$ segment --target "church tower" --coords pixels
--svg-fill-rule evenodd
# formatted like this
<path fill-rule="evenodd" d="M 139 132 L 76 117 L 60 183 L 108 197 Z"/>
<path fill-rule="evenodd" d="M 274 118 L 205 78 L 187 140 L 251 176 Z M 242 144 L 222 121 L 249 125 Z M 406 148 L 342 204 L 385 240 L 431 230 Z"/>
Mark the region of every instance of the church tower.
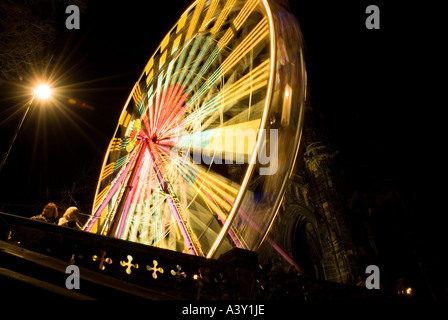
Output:
<path fill-rule="evenodd" d="M 297 161 L 279 212 L 270 232 L 270 237 L 282 247 L 305 271 L 308 277 L 348 284 L 355 284 L 362 274 L 352 236 L 348 215 L 347 194 L 345 188 L 345 182 L 337 163 L 338 152 L 330 147 L 326 137 L 325 128 L 319 118 L 319 111 L 308 104 L 305 116 L 304 128 Z M 260 261 L 272 259 L 276 254 L 269 244 L 265 243 L 260 250 Z"/>

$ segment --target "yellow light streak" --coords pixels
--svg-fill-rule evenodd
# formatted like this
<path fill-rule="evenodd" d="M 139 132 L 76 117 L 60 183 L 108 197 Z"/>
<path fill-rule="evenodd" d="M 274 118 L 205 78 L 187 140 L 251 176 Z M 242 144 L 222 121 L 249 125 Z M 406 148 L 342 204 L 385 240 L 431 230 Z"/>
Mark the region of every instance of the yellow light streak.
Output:
<path fill-rule="evenodd" d="M 266 87 L 267 85 L 267 79 L 266 79 L 261 82 L 257 84 L 250 86 L 250 84 L 249 83 L 249 88 L 244 88 L 246 87 L 241 88 L 241 90 L 233 95 L 230 95 L 230 97 L 224 97 L 223 96 L 222 101 L 219 106 L 225 111 L 226 110 L 230 107 L 232 107 L 235 103 L 239 101 L 246 96 L 258 90 Z M 208 119 L 203 123 L 202 128 L 204 130 L 208 128 L 216 119 L 220 115 L 215 113 Z"/>
<path fill-rule="evenodd" d="M 115 162 L 111 162 L 111 163 L 104 167 L 104 169 L 100 177 L 100 181 L 101 181 L 111 174 L 112 172 L 113 174 L 114 165 L 115 167 Z"/>
<path fill-rule="evenodd" d="M 125 123 L 126 117 L 130 117 L 129 113 L 126 111 L 124 111 L 120 117 L 119 121 L 119 125 L 123 125 Z"/>
<path fill-rule="evenodd" d="M 281 125 L 286 128 L 289 124 L 291 111 L 292 93 L 292 88 L 288 85 L 290 84 L 286 84 L 283 102 L 281 120 Z"/>
<path fill-rule="evenodd" d="M 238 15 L 234 20 L 233 22 L 236 29 L 238 30 L 247 19 L 249 15 L 250 15 L 257 5 L 259 1 L 260 0 L 251 0 L 245 3 L 245 4 Z"/>
<path fill-rule="evenodd" d="M 135 104 L 137 106 L 141 98 L 141 94 L 142 95 L 139 83 L 137 82 L 134 87 L 132 96 Z"/>
<path fill-rule="evenodd" d="M 170 37 L 170 33 L 168 33 L 162 41 L 160 46 L 160 50 L 162 53 L 164 49 L 165 49 L 169 42 Z"/>
<path fill-rule="evenodd" d="M 211 189 L 211 185 L 205 181 L 203 177 L 197 177 L 195 184 L 201 184 L 201 190 L 204 190 L 207 194 L 211 196 L 214 201 L 222 207 L 228 212 L 231 210 L 231 205 L 227 202 L 222 199 L 221 195 L 218 194 Z M 226 219 L 226 215 L 222 218 Z M 202 185 L 201 182 L 204 181 Z M 219 191 L 219 188 L 215 188 L 218 189 Z"/>
<path fill-rule="evenodd" d="M 233 188 L 228 188 L 228 185 L 219 183 L 217 183 L 217 178 L 213 179 L 211 174 L 208 173 L 210 172 L 205 172 L 205 170 L 200 170 L 197 176 L 196 177 L 196 181 L 202 181 L 203 185 L 207 186 L 208 189 L 218 191 L 215 193 L 218 199 L 219 197 L 221 201 L 222 198 L 228 198 L 226 199 L 232 200 L 236 194 L 235 192 L 231 192 L 233 193 L 231 194 L 226 191 L 235 191 L 235 189 Z M 228 202 L 223 202 L 222 205 L 225 209 L 226 208 L 229 212 L 231 208 Z"/>
<path fill-rule="evenodd" d="M 262 4 L 263 4 L 267 14 L 269 24 L 270 44 L 270 68 L 268 85 L 267 96 L 265 100 L 265 104 L 263 116 L 261 121 L 260 128 L 264 128 L 266 124 L 269 108 L 271 101 L 274 79 L 276 55 L 275 46 L 276 44 L 274 23 L 270 7 L 266 0 L 261 0 Z M 243 199 L 251 174 L 254 169 L 254 165 L 249 164 L 249 166 L 244 179 L 241 185 L 241 187 L 235 200 L 235 204 L 218 236 L 206 256 L 207 258 L 211 258 L 213 256 L 224 237 L 227 233 L 232 223 L 240 203 Z M 256 147 L 250 163 L 256 163 L 254 161 L 261 143 L 261 135 L 258 139 Z"/>
<path fill-rule="evenodd" d="M 233 36 L 234 35 L 232 30 L 230 27 L 226 32 L 221 38 L 218 42 L 217 45 L 220 51 L 225 47 Z"/>
<path fill-rule="evenodd" d="M 221 127 L 213 130 L 213 134 L 208 146 L 202 149 L 202 153 L 213 151 L 215 155 L 217 154 L 226 158 L 228 155 L 232 156 L 232 161 L 235 156 L 242 155 L 246 156 L 251 155 L 254 149 L 260 123 L 260 119 L 250 121 L 238 124 Z M 247 137 L 247 144 L 245 141 Z M 233 138 L 237 140 L 235 142 Z"/>
<path fill-rule="evenodd" d="M 109 152 L 115 151 L 119 151 L 121 146 L 122 140 L 121 138 L 113 138 L 110 145 L 109 150 Z"/>
<path fill-rule="evenodd" d="M 159 61 L 159 70 L 162 67 L 166 60 L 167 55 L 167 51 L 163 51 L 165 52 L 160 56 Z"/>
<path fill-rule="evenodd" d="M 171 53 L 172 54 L 178 49 L 182 36 L 182 34 L 181 34 L 174 40 Z"/>
<path fill-rule="evenodd" d="M 176 29 L 176 33 L 179 33 L 184 26 L 187 18 L 188 16 L 188 14 L 189 10 L 187 10 L 180 19 L 177 25 Z"/>
<path fill-rule="evenodd" d="M 269 60 L 265 60 L 250 73 L 247 74 L 237 81 L 223 90 L 216 99 L 208 102 L 200 108 L 191 113 L 183 122 L 184 125 L 188 124 L 198 118 L 202 118 L 214 110 L 218 105 L 225 111 L 229 107 L 233 106 L 235 103 L 249 94 L 257 91 L 257 90 L 267 86 L 267 81 L 269 64 Z M 210 116 L 208 120 L 203 123 L 202 128 L 205 129 L 220 115 L 215 113 Z M 191 100 L 196 100 L 202 92 L 200 92 L 198 96 L 193 97 Z M 194 105 L 190 101 L 188 107 Z M 175 124 L 170 125 L 174 126 Z"/>
<path fill-rule="evenodd" d="M 209 174 L 201 170 L 197 176 L 196 181 L 199 181 L 204 189 L 209 192 L 218 203 L 219 204 L 228 211 L 232 210 L 231 209 L 231 204 L 227 201 L 231 201 L 235 198 L 236 193 L 231 194 L 227 192 L 228 188 L 220 184 L 216 183 L 216 180 L 212 182 L 209 178 Z M 224 197 L 228 200 L 223 200 Z"/>
<path fill-rule="evenodd" d="M 150 72 L 148 76 L 147 74 L 146 81 L 146 85 L 148 86 L 151 81 L 152 81 L 153 77 L 153 70 L 152 68 Z"/>
<path fill-rule="evenodd" d="M 251 50 L 262 40 L 269 35 L 268 23 L 266 18 L 263 18 L 258 24 L 251 32 L 248 36 L 246 36 L 243 40 L 232 52 L 226 59 L 222 64 L 222 74 L 227 73 L 235 64 L 238 61 L 243 57 Z"/>
<path fill-rule="evenodd" d="M 206 179 L 214 182 L 230 192 L 234 195 L 236 195 L 238 191 L 238 189 L 234 187 L 230 184 L 230 181 L 223 181 L 217 177 L 211 172 L 209 172 L 205 171 L 205 169 L 199 166 L 195 167 L 199 170 L 202 175 L 206 175 Z"/>
<path fill-rule="evenodd" d="M 209 198 L 200 187 L 196 183 L 192 185 L 195 190 L 199 195 L 207 204 L 218 217 L 223 221 L 225 221 L 227 217 L 227 215 L 219 208 L 217 204 L 210 200 Z"/>
<path fill-rule="evenodd" d="M 225 221 L 227 214 L 219 207 L 218 202 L 221 204 L 219 205 L 228 207 L 230 205 L 216 195 L 214 191 L 212 191 L 208 185 L 207 179 L 208 179 L 207 173 L 199 166 L 192 163 L 186 163 L 182 166 L 178 165 L 177 164 L 176 169 L 185 174 L 189 176 L 189 170 L 192 172 L 197 172 L 197 174 L 192 174 L 195 176 L 195 180 L 192 185 L 193 188 L 197 195 L 199 195 L 211 210 L 223 221 Z M 228 194 L 229 198 L 233 199 L 235 197 Z M 205 178 L 201 177 L 205 175 Z"/>
<path fill-rule="evenodd" d="M 145 75 L 149 75 L 148 74 L 151 69 L 153 65 L 154 60 L 154 56 L 150 58 L 146 66 L 145 67 Z"/>
<path fill-rule="evenodd" d="M 94 208 L 96 208 L 100 205 L 101 201 L 106 194 L 110 188 L 111 185 L 109 184 L 99 193 L 95 199 Z"/>
<path fill-rule="evenodd" d="M 229 13 L 236 1 L 237 0 L 231 0 L 227 1 L 219 16 L 214 25 L 211 29 L 210 31 L 212 35 L 216 34 L 219 30 L 224 22 L 225 22 Z"/>
<path fill-rule="evenodd" d="M 267 19 L 263 18 L 258 24 L 251 32 L 232 52 L 227 59 L 223 62 L 222 67 L 221 74 L 227 73 L 234 65 L 260 42 L 264 37 L 268 35 L 268 28 Z M 219 40 L 217 45 L 219 50 L 225 47 L 233 36 L 233 31 L 230 29 L 228 29 L 224 36 Z M 197 50 L 197 46 L 199 38 L 197 38 L 195 42 L 187 60 L 186 65 L 188 65 L 191 59 Z M 250 2 L 245 4 L 249 7 L 247 7 L 245 13 L 248 15 L 255 8 L 253 3 Z M 233 6 L 230 0 L 226 5 Z M 179 81 L 183 81 L 183 76 L 181 75 Z M 190 70 L 190 75 L 195 70 Z M 213 82 L 218 79 L 212 79 Z M 216 74 L 214 73 L 211 78 Z"/>
<path fill-rule="evenodd" d="M 215 12 L 217 6 L 219 2 L 219 0 L 213 0 L 211 4 L 209 6 L 205 17 L 201 26 L 198 31 L 199 32 L 203 32 L 210 21 L 212 17 Z"/>
<path fill-rule="evenodd" d="M 218 79 L 221 76 L 225 74 L 243 57 L 259 43 L 264 37 L 268 35 L 269 31 L 267 28 L 267 19 L 265 18 L 260 21 L 258 25 L 253 29 L 249 35 L 245 37 L 243 41 L 239 44 L 225 60 L 222 64 L 220 69 L 218 69 L 208 78 L 206 83 L 207 89 L 211 87 Z M 202 90 L 197 92 L 191 100 L 196 101 L 206 90 Z"/>
<path fill-rule="evenodd" d="M 190 39 L 195 29 L 198 22 L 198 20 L 202 11 L 202 10 L 205 0 L 198 0 L 196 4 L 192 19 L 191 18 L 189 28 L 186 35 L 186 40 Z"/>

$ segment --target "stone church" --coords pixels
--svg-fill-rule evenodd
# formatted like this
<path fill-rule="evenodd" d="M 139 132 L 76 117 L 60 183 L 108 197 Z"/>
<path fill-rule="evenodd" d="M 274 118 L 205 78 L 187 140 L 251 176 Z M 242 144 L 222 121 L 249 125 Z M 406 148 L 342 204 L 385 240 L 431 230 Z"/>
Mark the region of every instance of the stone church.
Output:
<path fill-rule="evenodd" d="M 305 116 L 305 122 L 297 162 L 282 204 L 270 233 L 270 237 L 291 256 L 310 277 L 320 279 L 343 283 L 353 283 L 359 275 L 361 271 L 347 218 L 342 184 L 340 186 L 341 178 L 335 162 L 337 151 L 331 149 L 326 142 L 318 121 L 316 111 L 308 104 Z M 275 256 L 275 252 L 266 242 L 260 250 L 260 260 Z"/>
<path fill-rule="evenodd" d="M 269 235 L 301 268 L 310 278 L 354 285 L 361 283 L 366 279 L 366 267 L 371 264 L 378 265 L 383 272 L 381 282 L 386 284 L 392 292 L 396 292 L 395 284 L 399 279 L 410 278 L 419 279 L 421 287 L 429 288 L 427 276 L 416 266 L 421 264 L 415 246 L 413 228 L 408 215 L 408 211 L 397 190 L 383 182 L 368 190 L 361 190 L 352 184 L 345 174 L 338 150 L 332 149 L 327 128 L 316 105 L 310 102 L 306 109 L 302 138 L 296 164 L 281 207 Z M 258 252 L 260 262 L 271 266 L 275 260 L 282 260 L 286 269 L 288 265 L 266 240 Z"/>

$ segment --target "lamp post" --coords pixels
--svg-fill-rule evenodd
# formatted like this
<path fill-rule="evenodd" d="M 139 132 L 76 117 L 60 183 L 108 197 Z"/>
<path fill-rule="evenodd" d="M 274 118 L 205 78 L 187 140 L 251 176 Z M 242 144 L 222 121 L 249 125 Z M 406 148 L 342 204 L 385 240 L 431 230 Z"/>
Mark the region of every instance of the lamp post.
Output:
<path fill-rule="evenodd" d="M 20 131 L 26 117 L 33 103 L 36 98 L 43 100 L 44 100 L 48 99 L 51 95 L 51 90 L 49 86 L 44 84 L 42 84 L 37 86 L 33 92 L 33 95 L 21 120 L 18 127 L 17 128 L 13 137 L 10 142 L 9 146 L 1 161 L 0 166 L 0 172 L 1 172 L 6 161 L 8 157 L 14 143 Z"/>

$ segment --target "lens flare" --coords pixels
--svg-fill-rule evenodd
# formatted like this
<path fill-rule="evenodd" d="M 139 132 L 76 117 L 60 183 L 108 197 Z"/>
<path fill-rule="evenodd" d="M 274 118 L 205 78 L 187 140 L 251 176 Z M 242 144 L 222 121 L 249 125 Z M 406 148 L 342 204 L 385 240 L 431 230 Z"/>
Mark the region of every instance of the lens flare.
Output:
<path fill-rule="evenodd" d="M 39 84 L 34 91 L 35 96 L 39 98 L 44 100 L 47 99 L 51 96 L 51 90 L 49 86 L 45 84 Z"/>

